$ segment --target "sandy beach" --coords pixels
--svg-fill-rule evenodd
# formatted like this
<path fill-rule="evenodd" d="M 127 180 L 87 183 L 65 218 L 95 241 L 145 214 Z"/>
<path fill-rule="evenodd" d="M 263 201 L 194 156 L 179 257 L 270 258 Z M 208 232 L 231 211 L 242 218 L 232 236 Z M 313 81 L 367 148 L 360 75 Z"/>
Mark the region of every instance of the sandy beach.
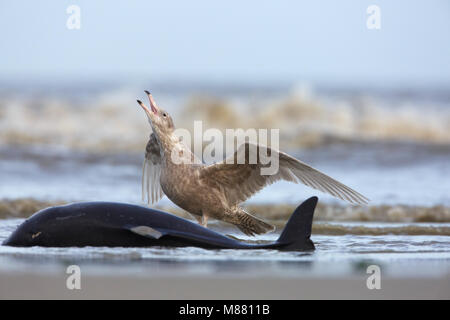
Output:
<path fill-rule="evenodd" d="M 66 273 L 53 274 L 25 273 L 21 274 L 1 272 L 0 277 L 0 299 L 199 299 L 203 300 L 218 299 L 450 299 L 450 275 L 434 278 L 383 278 L 380 290 L 369 290 L 366 285 L 366 277 L 346 277 L 340 278 L 332 277 L 308 278 L 302 277 L 290 278 L 269 276 L 264 278 L 231 276 L 202 276 L 186 277 L 181 275 L 136 277 L 119 275 L 111 276 L 87 275 L 82 277 L 81 290 L 70 290 L 66 288 Z"/>

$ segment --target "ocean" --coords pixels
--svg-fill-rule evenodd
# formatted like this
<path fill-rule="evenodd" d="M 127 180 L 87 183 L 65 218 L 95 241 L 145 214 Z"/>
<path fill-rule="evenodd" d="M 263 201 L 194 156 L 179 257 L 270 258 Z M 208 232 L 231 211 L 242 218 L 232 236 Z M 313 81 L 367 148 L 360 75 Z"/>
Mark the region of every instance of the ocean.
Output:
<path fill-rule="evenodd" d="M 27 217 L 45 206 L 80 201 L 119 201 L 145 205 L 141 199 L 141 173 L 145 145 L 151 131 L 145 115 L 134 100 L 145 98 L 144 89 L 151 89 L 157 103 L 171 114 L 176 126 L 192 129 L 193 120 L 202 120 L 205 128 L 280 128 L 280 148 L 360 192 L 371 200 L 368 207 L 353 206 L 301 185 L 281 181 L 264 189 L 243 204 L 249 211 L 274 223 L 278 227 L 275 233 L 256 237 L 259 242 L 275 240 L 296 205 L 312 195 L 320 197 L 311 236 L 317 247 L 315 253 L 294 253 L 265 250 L 206 250 L 195 248 L 24 248 L 0 247 L 0 270 L 8 271 L 32 268 L 45 272 L 69 263 L 80 263 L 93 273 L 107 269 L 113 273 L 154 273 L 217 274 L 238 273 L 244 276 L 258 274 L 279 274 L 287 277 L 301 275 L 345 275 L 364 272 L 366 265 L 379 264 L 389 275 L 434 277 L 450 275 L 450 96 L 447 90 L 433 90 L 313 87 L 305 84 L 280 86 L 219 86 L 195 84 L 188 86 L 129 84 L 80 85 L 76 86 L 35 84 L 24 87 L 3 86 L 0 92 L 0 243 Z M 213 222 L 211 228 L 248 241 L 252 240 L 229 225 Z M 155 206 L 186 217 L 188 216 L 165 197 Z"/>

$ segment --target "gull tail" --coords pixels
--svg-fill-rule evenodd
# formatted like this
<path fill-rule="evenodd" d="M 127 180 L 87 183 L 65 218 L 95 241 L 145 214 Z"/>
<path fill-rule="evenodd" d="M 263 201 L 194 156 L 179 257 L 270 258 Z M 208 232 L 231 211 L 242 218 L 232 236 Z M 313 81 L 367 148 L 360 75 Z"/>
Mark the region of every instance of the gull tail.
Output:
<path fill-rule="evenodd" d="M 277 242 L 280 246 L 280 250 L 292 251 L 299 250 L 303 251 L 306 250 L 314 250 L 315 247 L 311 239 L 310 240 L 314 211 L 316 207 L 318 199 L 317 197 L 311 197 L 298 206 L 288 221 Z"/>
<path fill-rule="evenodd" d="M 252 236 L 256 234 L 264 234 L 275 230 L 275 226 L 272 225 L 258 218 L 253 216 L 239 207 L 237 212 L 235 212 L 237 222 L 234 223 L 242 232 L 248 235 Z"/>

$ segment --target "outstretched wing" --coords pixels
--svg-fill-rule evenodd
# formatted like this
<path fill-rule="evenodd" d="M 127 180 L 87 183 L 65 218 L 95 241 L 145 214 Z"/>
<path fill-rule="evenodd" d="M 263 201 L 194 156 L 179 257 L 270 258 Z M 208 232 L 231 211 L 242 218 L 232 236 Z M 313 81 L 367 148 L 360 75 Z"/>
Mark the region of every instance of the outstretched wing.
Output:
<path fill-rule="evenodd" d="M 245 143 L 230 157 L 219 163 L 213 164 L 202 168 L 200 172 L 200 177 L 203 183 L 224 191 L 227 200 L 230 205 L 236 205 L 244 201 L 265 187 L 279 180 L 285 180 L 297 183 L 300 182 L 308 186 L 354 204 L 367 204 L 369 200 L 361 194 L 301 161 L 294 158 L 285 153 L 265 146 Z M 276 158 L 278 157 L 279 164 L 278 171 L 270 175 L 265 175 L 261 173 L 261 168 L 268 168 L 267 160 Z"/>
<path fill-rule="evenodd" d="M 152 133 L 146 147 L 145 157 L 143 165 L 142 180 L 142 201 L 149 203 L 155 203 L 161 199 L 164 195 L 160 184 L 161 166 L 161 160 L 160 147 L 154 133 Z"/>

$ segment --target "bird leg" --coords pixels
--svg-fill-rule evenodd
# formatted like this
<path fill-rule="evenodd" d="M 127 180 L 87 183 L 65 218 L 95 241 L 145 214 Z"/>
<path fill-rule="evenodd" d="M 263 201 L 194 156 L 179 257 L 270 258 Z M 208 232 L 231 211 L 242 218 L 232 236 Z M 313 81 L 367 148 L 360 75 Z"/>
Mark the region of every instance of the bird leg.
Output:
<path fill-rule="evenodd" d="M 204 227 L 206 228 L 207 227 L 208 217 L 206 214 L 203 214 L 201 218 L 201 220 L 200 224 Z"/>
<path fill-rule="evenodd" d="M 197 214 L 192 214 L 186 211 L 191 217 L 195 218 L 196 221 L 201 225 L 203 225 L 202 220 L 203 222 L 203 220 L 202 216 L 196 215 Z"/>

